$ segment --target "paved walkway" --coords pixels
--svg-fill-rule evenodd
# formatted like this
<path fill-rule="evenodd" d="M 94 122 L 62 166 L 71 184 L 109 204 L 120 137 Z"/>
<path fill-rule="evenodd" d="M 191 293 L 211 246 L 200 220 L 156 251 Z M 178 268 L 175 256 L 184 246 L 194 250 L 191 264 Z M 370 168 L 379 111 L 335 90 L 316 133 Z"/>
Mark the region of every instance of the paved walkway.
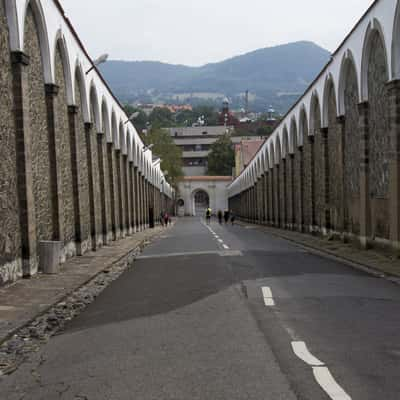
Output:
<path fill-rule="evenodd" d="M 355 243 L 345 243 L 338 240 L 332 240 L 327 237 L 316 236 L 309 234 L 303 233 L 248 223 L 240 220 L 239 224 L 251 229 L 259 229 L 270 234 L 289 240 L 301 245 L 339 258 L 346 261 L 354 266 L 372 274 L 376 276 L 383 276 L 396 283 L 400 283 L 400 259 L 395 256 L 392 252 L 383 250 L 375 249 L 364 250 L 356 247 Z"/>
<path fill-rule="evenodd" d="M 44 312 L 96 276 L 101 272 L 126 258 L 127 260 L 153 238 L 163 232 L 165 228 L 157 227 L 133 235 L 112 243 L 94 252 L 89 252 L 82 256 L 72 258 L 62 265 L 60 274 L 54 275 L 39 274 L 29 279 L 22 279 L 10 285 L 0 288 L 0 344 L 10 337 L 13 333 Z"/>

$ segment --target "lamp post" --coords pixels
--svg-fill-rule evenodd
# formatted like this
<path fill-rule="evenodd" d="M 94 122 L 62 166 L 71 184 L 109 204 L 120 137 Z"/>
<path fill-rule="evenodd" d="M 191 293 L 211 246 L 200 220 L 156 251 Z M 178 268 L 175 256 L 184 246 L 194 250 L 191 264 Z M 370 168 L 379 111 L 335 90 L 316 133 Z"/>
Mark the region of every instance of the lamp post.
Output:
<path fill-rule="evenodd" d="M 95 68 L 101 64 L 106 62 L 108 58 L 108 54 L 103 54 L 92 62 L 92 65 L 90 69 L 86 71 L 86 75 L 90 72 Z"/>

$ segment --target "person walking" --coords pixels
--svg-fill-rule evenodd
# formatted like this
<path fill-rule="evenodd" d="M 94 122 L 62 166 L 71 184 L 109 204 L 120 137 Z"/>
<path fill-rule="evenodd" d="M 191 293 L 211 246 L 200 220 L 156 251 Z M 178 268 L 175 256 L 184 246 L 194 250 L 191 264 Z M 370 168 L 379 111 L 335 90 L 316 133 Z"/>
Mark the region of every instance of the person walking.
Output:
<path fill-rule="evenodd" d="M 235 220 L 235 216 L 232 210 L 230 212 L 230 218 L 232 226 L 234 225 Z"/>
<path fill-rule="evenodd" d="M 208 226 L 210 223 L 212 211 L 210 207 L 209 206 L 206 210 L 206 222 Z"/>
<path fill-rule="evenodd" d="M 224 218 L 225 224 L 229 224 L 228 223 L 230 219 L 230 214 L 229 210 L 225 210 L 224 213 Z"/>
<path fill-rule="evenodd" d="M 168 227 L 169 221 L 169 216 L 167 212 L 165 212 L 164 215 L 164 223 L 166 227 Z"/>
<path fill-rule="evenodd" d="M 223 215 L 221 210 L 218 210 L 217 217 L 218 215 L 218 221 L 221 226 L 222 222 Z"/>

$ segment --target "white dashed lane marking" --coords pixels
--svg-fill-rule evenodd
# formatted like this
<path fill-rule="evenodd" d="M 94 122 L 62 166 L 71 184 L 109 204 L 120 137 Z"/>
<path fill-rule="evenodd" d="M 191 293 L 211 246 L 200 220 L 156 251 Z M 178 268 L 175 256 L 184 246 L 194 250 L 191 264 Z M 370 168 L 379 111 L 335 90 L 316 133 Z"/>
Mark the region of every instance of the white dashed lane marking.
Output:
<path fill-rule="evenodd" d="M 271 289 L 268 287 L 262 287 L 262 291 L 265 305 L 268 307 L 276 306 L 273 298 Z"/>
<path fill-rule="evenodd" d="M 327 394 L 332 400 L 351 400 L 351 398 L 344 390 L 336 381 L 332 375 L 328 367 L 326 367 L 324 363 L 310 353 L 305 343 L 300 341 L 292 342 L 292 348 L 297 357 L 304 361 L 307 365 L 311 366 L 313 370 L 313 374 L 315 379 L 320 386 Z"/>
<path fill-rule="evenodd" d="M 305 343 L 300 341 L 296 342 L 292 342 L 292 348 L 297 357 L 299 358 L 307 364 L 313 367 L 318 366 L 323 366 L 324 364 L 310 353 Z"/>

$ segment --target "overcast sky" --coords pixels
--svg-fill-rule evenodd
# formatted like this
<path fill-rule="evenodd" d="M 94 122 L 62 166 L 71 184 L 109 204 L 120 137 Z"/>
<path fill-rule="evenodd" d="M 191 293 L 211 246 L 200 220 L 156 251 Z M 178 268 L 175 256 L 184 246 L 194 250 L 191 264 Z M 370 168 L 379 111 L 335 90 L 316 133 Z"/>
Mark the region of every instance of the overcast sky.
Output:
<path fill-rule="evenodd" d="M 109 53 L 112 59 L 133 60 L 154 60 L 178 64 L 197 65 L 218 61 L 256 49 L 301 40 L 312 41 L 331 51 L 335 49 L 374 0 L 241 0 L 70 0 L 60 0 L 67 14 L 93 59 L 102 53 Z"/>

